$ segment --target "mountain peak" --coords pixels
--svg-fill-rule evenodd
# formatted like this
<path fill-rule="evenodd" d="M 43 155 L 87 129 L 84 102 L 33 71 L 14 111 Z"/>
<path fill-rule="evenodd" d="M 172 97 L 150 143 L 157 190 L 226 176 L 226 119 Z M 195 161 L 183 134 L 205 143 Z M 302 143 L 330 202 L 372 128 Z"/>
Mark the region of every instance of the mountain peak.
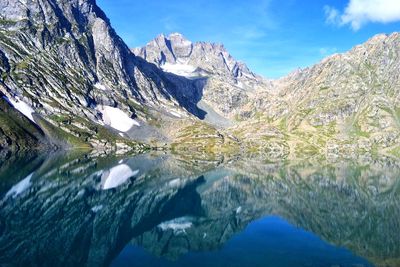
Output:
<path fill-rule="evenodd" d="M 168 36 L 167 40 L 169 40 L 173 46 L 188 46 L 192 45 L 192 42 L 190 41 L 181 34 L 179 33 L 172 33 Z"/>
<path fill-rule="evenodd" d="M 172 71 L 179 66 L 179 69 L 185 68 L 185 70 L 195 70 L 200 71 L 199 75 L 202 76 L 206 73 L 223 77 L 229 77 L 237 83 L 242 84 L 237 80 L 246 79 L 254 80 L 258 79 L 256 75 L 250 71 L 244 63 L 237 61 L 231 56 L 222 44 L 203 42 L 192 42 L 186 38 L 183 34 L 175 32 L 167 36 L 163 34 L 158 35 L 154 40 L 150 42 L 144 47 L 139 49 L 137 48 L 133 50 L 136 55 L 143 58 L 148 61 L 155 64 L 164 69 L 167 65 L 167 71 L 180 75 L 183 73 Z M 194 73 L 187 76 L 193 77 Z"/>
<path fill-rule="evenodd" d="M 169 34 L 169 38 L 179 38 L 186 39 L 183 34 L 182 34 L 178 32 L 174 32 Z"/>

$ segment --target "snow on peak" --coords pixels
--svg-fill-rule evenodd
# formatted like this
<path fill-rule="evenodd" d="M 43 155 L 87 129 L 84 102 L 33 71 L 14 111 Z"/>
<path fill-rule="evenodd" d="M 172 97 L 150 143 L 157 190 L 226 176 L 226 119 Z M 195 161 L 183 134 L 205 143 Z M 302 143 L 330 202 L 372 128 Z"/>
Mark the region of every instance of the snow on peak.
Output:
<path fill-rule="evenodd" d="M 181 46 L 188 46 L 192 45 L 192 42 L 186 39 L 182 34 L 178 33 L 171 33 L 168 38 L 169 39 L 173 42 L 174 45 Z"/>
<path fill-rule="evenodd" d="M 169 37 L 182 37 L 183 39 L 183 35 L 181 33 L 175 32 L 174 33 L 170 33 Z"/>
<path fill-rule="evenodd" d="M 120 109 L 109 106 L 99 106 L 98 109 L 102 114 L 104 124 L 109 126 L 117 130 L 122 132 L 126 132 L 130 130 L 133 126 L 140 126 L 140 124 L 135 120 L 129 117 L 126 113 L 121 110 Z"/>
<path fill-rule="evenodd" d="M 178 63 L 174 64 L 168 63 L 166 63 L 161 66 L 161 67 L 163 71 L 175 74 L 181 76 L 189 77 L 193 77 L 196 76 L 195 70 L 196 72 L 196 67 L 192 66 L 193 65 Z"/>

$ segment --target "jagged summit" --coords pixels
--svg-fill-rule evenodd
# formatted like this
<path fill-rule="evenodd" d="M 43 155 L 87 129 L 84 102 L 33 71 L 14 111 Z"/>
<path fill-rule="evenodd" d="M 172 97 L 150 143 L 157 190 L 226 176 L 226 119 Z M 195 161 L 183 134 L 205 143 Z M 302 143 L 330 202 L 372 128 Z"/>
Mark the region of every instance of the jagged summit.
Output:
<path fill-rule="evenodd" d="M 218 113 L 224 117 L 231 119 L 238 114 L 252 114 L 254 111 L 250 103 L 250 99 L 260 91 L 267 92 L 271 87 L 271 82 L 254 73 L 243 63 L 234 59 L 222 44 L 203 42 L 192 42 L 179 33 L 172 33 L 168 35 L 161 34 L 147 44 L 145 47 L 133 49 L 134 54 L 159 67 L 167 73 L 171 73 L 178 76 L 182 76 L 195 81 L 201 80 L 201 83 L 196 83 L 202 96 L 200 105 L 205 104 L 203 107 L 208 114 Z"/>
<path fill-rule="evenodd" d="M 150 62 L 155 64 L 167 71 L 180 75 L 193 76 L 198 75 L 202 76 L 211 74 L 229 77 L 236 80 L 236 82 L 247 82 L 263 79 L 249 70 L 245 64 L 234 59 L 222 44 L 202 42 L 192 42 L 179 33 L 172 33 L 167 36 L 163 34 L 158 35 L 155 39 L 149 42 L 145 47 L 132 49 L 135 55 L 139 56 Z M 199 72 L 190 74 L 190 69 L 193 73 L 196 69 Z"/>

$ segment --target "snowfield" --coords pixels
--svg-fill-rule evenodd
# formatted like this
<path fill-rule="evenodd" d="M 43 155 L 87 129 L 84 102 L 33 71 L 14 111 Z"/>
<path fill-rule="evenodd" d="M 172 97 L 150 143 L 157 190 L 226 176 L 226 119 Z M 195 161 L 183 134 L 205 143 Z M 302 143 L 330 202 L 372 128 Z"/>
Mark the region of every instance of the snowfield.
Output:
<path fill-rule="evenodd" d="M 171 110 L 170 111 L 169 110 L 170 114 L 178 118 L 181 118 L 183 116 L 181 114 L 175 111 Z"/>
<path fill-rule="evenodd" d="M 24 102 L 16 98 L 16 100 L 10 99 L 4 96 L 3 95 L 3 99 L 4 99 L 9 103 L 16 109 L 24 115 L 29 119 L 36 124 L 35 120 L 33 118 L 32 114 L 35 112 L 31 106 Z"/>
<path fill-rule="evenodd" d="M 102 113 L 104 124 L 109 126 L 117 130 L 122 132 L 126 132 L 132 128 L 134 126 L 140 126 L 140 124 L 135 120 L 129 117 L 126 113 L 121 110 L 120 109 L 109 106 L 101 106 L 97 109 Z"/>
<path fill-rule="evenodd" d="M 166 63 L 165 64 L 161 66 L 162 70 L 166 72 L 172 73 L 177 75 L 187 77 L 191 77 L 196 76 L 195 71 L 196 71 L 196 67 L 186 64 L 178 63 L 174 64 Z"/>

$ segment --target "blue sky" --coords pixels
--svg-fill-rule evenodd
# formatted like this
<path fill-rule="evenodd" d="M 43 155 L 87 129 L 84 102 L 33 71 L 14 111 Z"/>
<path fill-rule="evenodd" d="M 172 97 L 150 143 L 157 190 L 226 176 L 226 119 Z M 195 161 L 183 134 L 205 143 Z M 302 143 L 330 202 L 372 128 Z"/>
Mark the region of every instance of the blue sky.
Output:
<path fill-rule="evenodd" d="M 237 59 L 245 62 L 254 72 L 269 78 L 275 78 L 283 76 L 300 67 L 306 67 L 316 63 L 326 56 L 336 52 L 344 52 L 361 43 L 378 33 L 388 33 L 400 30 L 400 0 L 321 0 L 317 1 L 297 0 L 185 0 L 97 0 L 97 4 L 105 11 L 117 33 L 121 36 L 130 47 L 136 47 L 144 45 L 161 33 L 179 32 L 192 41 L 205 41 L 223 43 L 229 52 Z"/>

